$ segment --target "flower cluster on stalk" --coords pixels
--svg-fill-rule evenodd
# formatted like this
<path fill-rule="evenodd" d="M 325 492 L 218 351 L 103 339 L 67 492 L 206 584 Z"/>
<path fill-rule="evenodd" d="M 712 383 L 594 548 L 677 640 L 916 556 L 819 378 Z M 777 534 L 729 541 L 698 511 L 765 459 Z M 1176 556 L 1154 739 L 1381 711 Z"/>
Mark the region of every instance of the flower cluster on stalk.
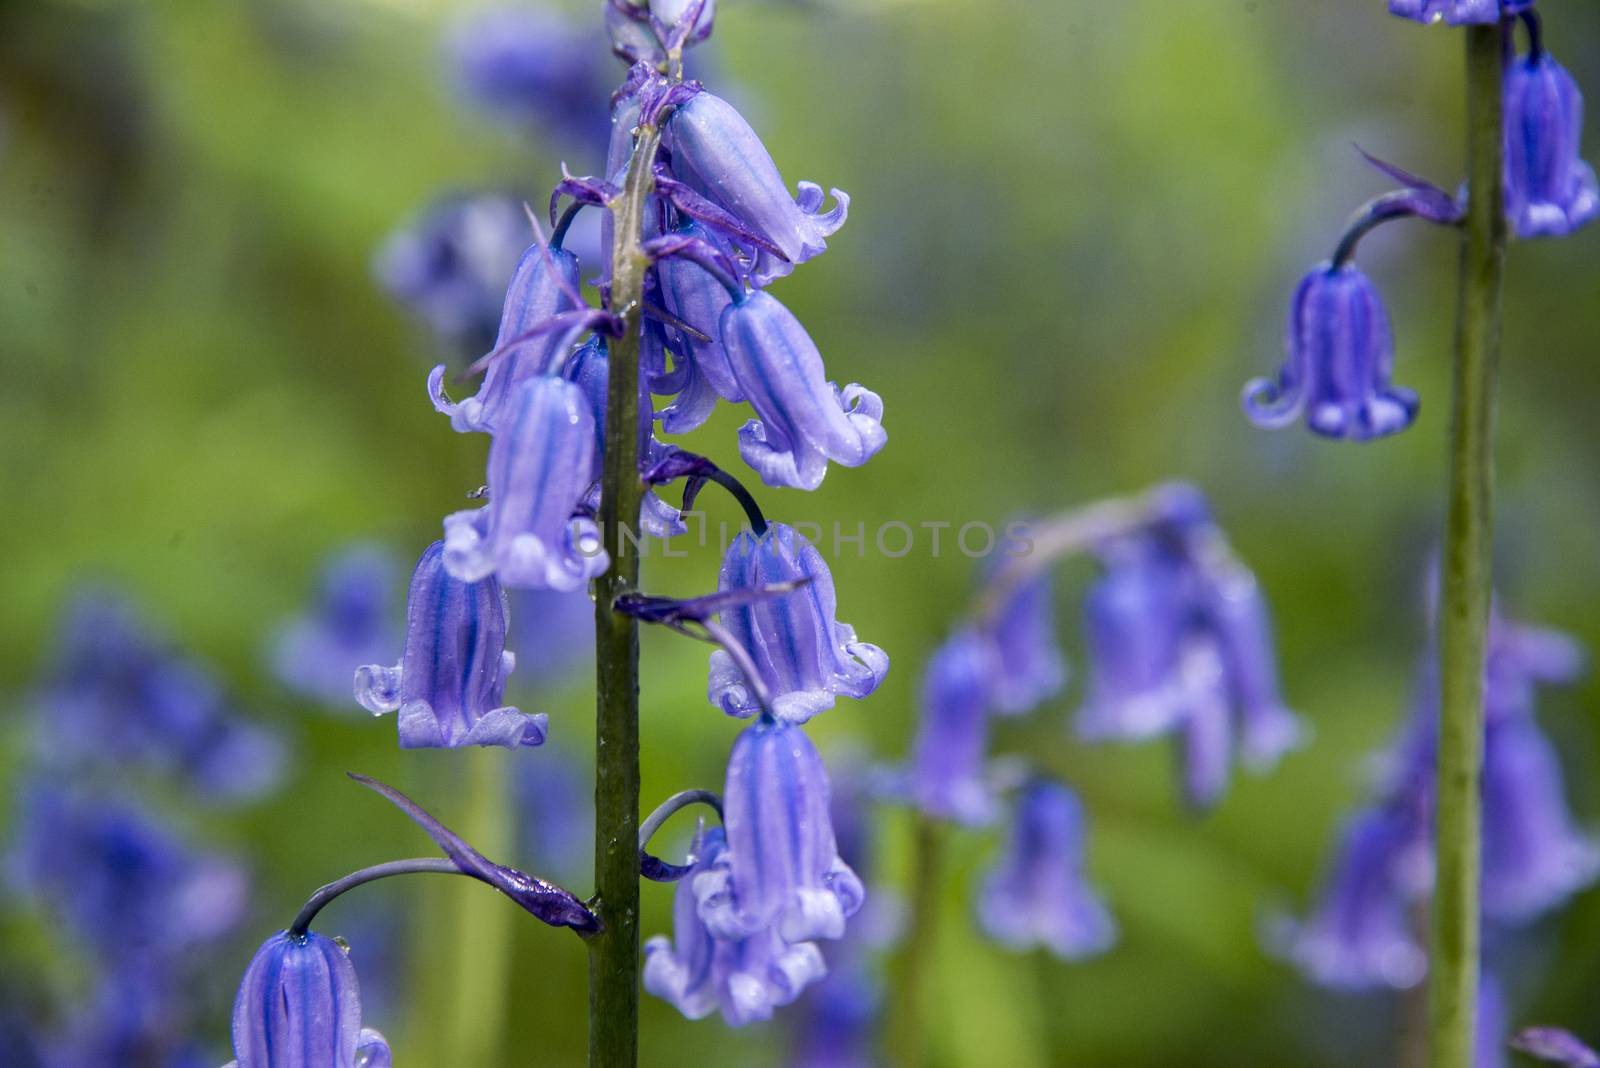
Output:
<path fill-rule="evenodd" d="M 1397 433 L 1413 425 L 1421 407 L 1416 392 L 1392 383 L 1396 348 L 1389 313 L 1376 285 L 1353 262 L 1359 240 L 1376 226 L 1397 218 L 1416 218 L 1447 226 L 1459 225 L 1466 212 L 1465 191 L 1457 197 L 1423 179 L 1369 156 L 1368 160 L 1402 186 L 1369 202 L 1357 212 L 1331 257 L 1305 274 L 1294 291 L 1285 332 L 1285 359 L 1276 376 L 1253 379 L 1244 389 L 1243 404 L 1248 417 L 1260 427 L 1283 427 L 1301 420 L 1316 435 L 1365 442 Z M 1531 0 L 1389 0 L 1390 12 L 1422 23 L 1499 24 L 1507 42 L 1503 90 L 1504 157 L 1503 193 L 1508 227 L 1519 238 L 1568 236 L 1600 214 L 1600 190 L 1594 169 L 1579 155 L 1584 101 L 1574 78 L 1545 50 L 1540 19 Z M 1516 55 L 1512 43 L 1518 20 L 1527 27 L 1528 51 Z"/>
<path fill-rule="evenodd" d="M 1056 641 L 1050 568 L 1067 555 L 1088 552 L 1100 561 L 1103 571 L 1083 600 L 1088 664 L 1085 700 L 1077 716 L 1077 735 L 1084 740 L 1140 740 L 1169 735 L 1178 744 L 1182 795 L 1197 810 L 1216 804 L 1225 790 L 1235 762 L 1263 771 L 1304 740 L 1305 730 L 1282 702 L 1265 600 L 1251 572 L 1234 556 L 1198 490 L 1171 484 L 1136 499 L 1104 502 L 1026 526 L 1025 551 L 989 571 L 973 620 L 956 629 L 930 658 L 923 681 L 922 716 L 899 793 L 930 819 L 977 826 L 1005 821 L 1009 842 L 995 869 L 982 882 L 976 905 L 980 925 L 996 941 L 1015 948 L 1043 947 L 1065 960 L 1103 953 L 1115 939 L 1115 922 L 1084 876 L 1085 817 L 1082 804 L 1068 787 L 1011 759 L 991 760 L 993 719 L 1027 714 L 1064 690 L 1067 666 Z M 1009 816 L 1002 796 L 1010 787 L 1018 794 Z"/>

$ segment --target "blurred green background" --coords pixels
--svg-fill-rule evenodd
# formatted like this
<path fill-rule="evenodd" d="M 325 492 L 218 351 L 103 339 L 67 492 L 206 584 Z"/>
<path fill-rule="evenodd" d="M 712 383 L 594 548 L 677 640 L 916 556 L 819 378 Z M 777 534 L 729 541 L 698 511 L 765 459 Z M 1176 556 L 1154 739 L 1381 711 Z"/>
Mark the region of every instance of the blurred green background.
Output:
<path fill-rule="evenodd" d="M 1091 869 L 1124 930 L 1115 952 L 1081 966 L 1007 954 L 982 942 L 969 921 L 969 884 L 997 843 L 982 833 L 957 835 L 938 954 L 930 1043 L 940 1065 L 1300 1066 L 1392 1063 L 1406 1011 L 1401 999 L 1337 997 L 1310 987 L 1259 949 L 1262 917 L 1307 900 L 1341 814 L 1363 793 L 1363 760 L 1400 719 L 1423 638 L 1418 582 L 1441 512 L 1455 241 L 1416 223 L 1387 228 L 1364 243 L 1362 262 L 1388 296 L 1399 341 L 1397 380 L 1422 392 L 1423 418 L 1402 437 L 1361 448 L 1252 428 L 1237 409 L 1244 379 L 1277 368 L 1285 300 L 1300 272 L 1328 254 L 1350 210 L 1386 187 L 1350 143 L 1453 186 L 1461 160 L 1460 36 L 1388 19 L 1379 0 L 984 0 L 860 0 L 800 3 L 723 0 L 714 75 L 748 110 L 786 176 L 848 189 L 853 214 L 826 256 L 774 289 L 804 320 L 836 376 L 882 394 L 891 444 L 862 470 L 835 469 L 819 492 L 762 491 L 768 515 L 821 522 L 1003 521 L 1182 476 L 1199 482 L 1274 603 L 1288 700 L 1316 726 L 1316 742 L 1265 779 L 1242 778 L 1216 813 L 1196 821 L 1178 811 L 1166 747 L 1084 748 L 1064 731 L 1075 688 L 1028 740 L 1084 794 L 1092 819 Z M 43 663 L 64 596 L 90 578 L 125 587 L 188 647 L 220 664 L 260 717 L 293 732 L 299 749 L 286 790 L 241 814 L 185 813 L 196 834 L 251 859 L 259 919 L 216 984 L 231 989 L 252 947 L 320 883 L 363 864 L 427 851 L 414 827 L 343 779 L 350 767 L 389 779 L 457 823 L 510 760 L 561 760 L 593 733 L 589 680 L 513 695 L 550 715 L 555 749 L 520 754 L 398 753 L 391 722 L 321 714 L 281 696 L 260 661 L 264 636 L 304 602 L 324 554 L 362 536 L 414 557 L 481 478 L 485 438 L 453 434 L 422 391 L 436 342 L 373 283 L 374 249 L 433 196 L 452 188 L 549 189 L 563 156 L 466 109 L 450 86 L 440 38 L 466 7 L 435 0 L 12 0 L 0 9 L 0 676 L 16 710 Z M 1511 250 L 1499 447 L 1501 596 L 1512 615 L 1564 628 L 1600 649 L 1595 345 L 1600 322 L 1600 230 Z M 585 951 L 481 890 L 418 883 L 400 986 L 418 999 L 381 1020 L 402 1065 L 441 1065 L 440 1034 L 484 1020 L 508 1064 L 579 1064 L 584 1044 Z M 843 701 L 813 726 L 824 749 L 858 739 L 880 758 L 898 759 L 911 735 L 919 668 L 972 590 L 974 562 L 921 541 L 909 557 L 833 556 L 843 618 L 893 657 L 888 683 L 866 702 Z M 645 636 L 645 804 L 687 785 L 715 786 L 736 728 L 704 702 L 705 650 L 660 633 Z M 1592 894 L 1525 935 L 1540 963 L 1511 992 L 1516 1022 L 1561 1022 L 1593 1034 L 1600 951 L 1600 897 Z M 643 1045 L 649 1065 L 768 1064 L 782 1059 L 783 1023 L 736 1032 L 645 998 Z M 1545 701 L 1580 818 L 1599 821 L 1597 682 Z M 1541 0 L 1550 47 L 1589 89 L 1600 87 L 1600 9 L 1582 0 Z M 645 565 L 651 590 L 690 595 L 715 583 L 716 549 Z M 508 936 L 514 954 L 508 984 L 455 993 L 451 954 L 492 955 Z M 740 412 L 724 411 L 688 445 L 733 464 Z M 1060 582 L 1062 633 L 1077 665 L 1082 563 Z M 881 819 L 889 885 L 905 870 L 908 825 L 892 811 Z M 671 889 L 645 885 L 646 933 L 668 929 Z M 331 910 L 328 930 L 361 908 L 354 897 Z"/>

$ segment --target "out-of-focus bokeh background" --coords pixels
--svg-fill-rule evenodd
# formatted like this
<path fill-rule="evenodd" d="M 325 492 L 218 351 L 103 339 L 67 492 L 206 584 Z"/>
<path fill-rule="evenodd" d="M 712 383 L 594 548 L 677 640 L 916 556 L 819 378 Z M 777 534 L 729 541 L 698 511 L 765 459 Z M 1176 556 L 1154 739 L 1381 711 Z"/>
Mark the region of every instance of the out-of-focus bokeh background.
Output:
<path fill-rule="evenodd" d="M 689 64 L 750 115 L 786 175 L 848 189 L 852 216 L 823 258 L 774 289 L 805 321 L 834 375 L 880 392 L 891 443 L 862 470 L 834 469 L 820 492 L 762 491 L 769 515 L 831 524 L 1004 521 L 1183 476 L 1200 484 L 1273 602 L 1288 700 L 1316 727 L 1316 741 L 1266 778 L 1242 778 L 1215 814 L 1194 820 L 1178 808 L 1166 746 L 1086 748 L 1065 730 L 1077 684 L 1024 740 L 1082 792 L 1091 818 L 1090 870 L 1123 929 L 1115 952 L 1077 965 L 988 945 L 970 923 L 971 882 L 998 846 L 992 834 L 956 834 L 936 956 L 929 1044 L 942 1065 L 1236 1066 L 1394 1064 L 1416 1004 L 1318 991 L 1262 950 L 1260 930 L 1273 912 L 1304 907 L 1342 816 L 1365 791 L 1365 758 L 1401 721 L 1425 638 L 1420 581 L 1441 512 L 1455 241 L 1419 223 L 1390 226 L 1363 244 L 1362 262 L 1389 297 L 1399 341 L 1397 380 L 1422 392 L 1423 418 L 1402 437 L 1363 447 L 1253 429 L 1237 407 L 1241 383 L 1278 366 L 1285 300 L 1299 273 L 1329 253 L 1350 210 L 1387 186 L 1351 144 L 1455 186 L 1461 159 L 1460 36 L 1387 18 L 1381 1 L 724 1 L 714 41 Z M 274 637 L 313 600 L 319 568 L 353 541 L 381 544 L 397 559 L 387 621 L 396 622 L 409 564 L 481 479 L 486 438 L 453 433 L 424 396 L 426 368 L 462 353 L 384 291 L 373 269 L 387 240 L 446 192 L 503 191 L 541 203 L 563 162 L 591 171 L 604 147 L 604 88 L 575 93 L 569 122 L 490 113 L 465 100 L 449 43 L 468 6 L 436 0 L 25 0 L 0 7 L 0 660 L 9 880 L 0 914 L 0 1030 L 80 1026 L 126 1009 L 93 978 L 144 920 L 118 913 L 121 891 L 87 907 L 92 938 L 18 886 L 17 838 L 41 792 L 36 723 L 82 705 L 50 697 L 76 604 L 122 597 L 156 643 L 211 665 L 196 702 L 275 735 L 282 781 L 225 804 L 240 764 L 264 767 L 273 746 L 249 734 L 220 769 L 140 765 L 137 739 L 76 737 L 101 756 L 72 786 L 94 800 L 137 797 L 149 820 L 249 885 L 244 914 L 177 967 L 196 1064 L 227 1060 L 227 1004 L 250 951 L 319 884 L 358 866 L 429 850 L 416 828 L 342 776 L 355 768 L 397 783 L 504 860 L 590 888 L 557 780 L 584 796 L 593 719 L 588 661 L 526 654 L 511 695 L 551 716 L 551 744 L 525 753 L 398 752 L 392 722 L 288 688 L 272 669 Z M 1506 310 L 1499 476 L 1501 596 L 1510 615 L 1563 628 L 1600 648 L 1600 445 L 1595 437 L 1600 231 L 1512 248 Z M 579 1064 L 584 1046 L 585 950 L 480 888 L 414 880 L 341 900 L 323 925 L 350 938 L 367 989 L 367 1021 L 390 1035 L 400 1064 Z M 898 760 L 912 732 L 920 666 L 969 598 L 976 564 L 949 546 L 891 558 L 825 542 L 845 619 L 893 657 L 886 686 L 814 721 L 822 748 Z M 645 803 L 688 785 L 716 786 L 736 727 L 705 702 L 705 649 L 657 632 L 645 639 Z M 1561 1021 L 1594 1035 L 1600 899 L 1592 893 L 1520 936 L 1509 992 L 1515 1022 Z M 649 1065 L 782 1063 L 785 1021 L 737 1032 L 645 998 L 643 1043 Z M 1581 820 L 1600 823 L 1600 685 L 1590 680 L 1543 703 Z M 1591 91 L 1600 88 L 1600 10 L 1582 0 L 1541 0 L 1550 47 Z M 684 559 L 645 562 L 651 590 L 688 595 L 715 584 L 715 541 Z M 882 810 L 878 885 L 904 890 L 909 821 Z M 568 19 L 605 78 L 623 74 L 600 43 L 597 1 L 539 8 Z M 1068 652 L 1080 667 L 1083 563 L 1064 568 L 1058 602 Z M 727 410 L 685 443 L 733 466 L 740 413 Z M 555 619 L 537 604 L 514 616 L 518 648 L 551 650 Z M 193 934 L 229 883 L 198 887 L 164 921 Z M 671 889 L 645 885 L 646 933 L 668 929 Z M 116 860 L 132 831 L 85 831 Z"/>

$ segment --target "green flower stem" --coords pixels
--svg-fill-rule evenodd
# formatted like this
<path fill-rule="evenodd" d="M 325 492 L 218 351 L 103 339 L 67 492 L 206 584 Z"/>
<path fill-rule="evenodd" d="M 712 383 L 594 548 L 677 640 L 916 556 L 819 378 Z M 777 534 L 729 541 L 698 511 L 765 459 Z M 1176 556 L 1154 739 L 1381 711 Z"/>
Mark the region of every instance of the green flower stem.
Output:
<path fill-rule="evenodd" d="M 920 1068 L 929 1063 L 929 1032 L 932 1022 L 928 1009 L 937 940 L 937 919 L 942 904 L 946 828 L 936 818 L 918 813 L 914 831 L 911 909 L 906 940 L 899 960 L 893 988 L 890 1025 L 888 1031 L 887 1062 L 901 1068 Z"/>
<path fill-rule="evenodd" d="M 637 1063 L 639 980 L 639 674 L 637 622 L 612 608 L 617 598 L 638 588 L 639 558 L 623 528 L 637 523 L 644 488 L 638 474 L 640 306 L 647 262 L 639 246 L 646 199 L 653 187 L 652 167 L 661 137 L 657 128 L 641 127 L 622 193 L 613 204 L 611 308 L 625 322 L 622 335 L 611 340 L 600 527 L 611 567 L 595 582 L 597 696 L 595 826 L 596 909 L 604 930 L 590 941 L 590 1006 L 589 1061 L 592 1068 L 630 1068 Z"/>
<path fill-rule="evenodd" d="M 1494 25 L 1467 28 L 1468 142 L 1469 199 L 1461 264 L 1450 447 L 1449 497 L 1442 565 L 1442 600 L 1439 619 L 1442 692 L 1436 806 L 1436 887 L 1432 910 L 1428 1023 L 1430 1068 L 1469 1068 L 1473 1065 L 1479 961 L 1481 819 L 1480 778 L 1483 753 L 1483 677 L 1491 590 L 1493 411 L 1506 235 L 1503 186 L 1502 79 L 1502 29 Z"/>

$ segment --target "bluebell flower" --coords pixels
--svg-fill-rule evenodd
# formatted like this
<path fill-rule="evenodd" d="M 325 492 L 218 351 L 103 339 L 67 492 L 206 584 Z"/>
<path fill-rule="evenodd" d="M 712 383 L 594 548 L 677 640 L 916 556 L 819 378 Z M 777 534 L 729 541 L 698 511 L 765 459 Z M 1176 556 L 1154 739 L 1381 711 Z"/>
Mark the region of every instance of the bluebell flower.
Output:
<path fill-rule="evenodd" d="M 1101 551 L 1106 569 L 1084 596 L 1084 627 L 1088 667 L 1088 696 L 1077 718 L 1078 733 L 1086 739 L 1144 739 L 1169 731 L 1181 718 L 1184 695 L 1180 673 L 1186 631 L 1191 623 L 1195 576 L 1185 563 L 1153 540 L 1137 536 L 1110 544 Z"/>
<path fill-rule="evenodd" d="M 1600 189 L 1594 168 L 1580 157 L 1583 119 L 1583 96 L 1571 74 L 1541 48 L 1508 64 L 1503 92 L 1506 139 L 1506 208 L 1518 237 L 1566 236 L 1600 215 Z"/>
<path fill-rule="evenodd" d="M 458 25 L 451 41 L 451 56 L 459 84 L 471 100 L 515 122 L 529 122 L 570 144 L 585 146 L 597 142 L 602 130 L 591 118 L 606 104 L 614 79 L 596 35 L 578 28 L 553 11 L 526 7 L 493 9 L 475 14 Z"/>
<path fill-rule="evenodd" d="M 1312 981 L 1341 991 L 1413 987 L 1426 973 L 1426 955 L 1412 928 L 1411 903 L 1425 882 L 1429 844 L 1426 828 L 1414 804 L 1403 803 L 1367 808 L 1347 821 L 1333 865 L 1312 915 L 1302 923 L 1287 923 L 1279 934 L 1277 949 Z"/>
<path fill-rule="evenodd" d="M 976 905 L 980 925 L 992 939 L 1019 950 L 1042 946 L 1061 959 L 1076 960 L 1100 954 L 1110 948 L 1116 937 L 1116 925 L 1096 892 L 1088 885 L 1084 870 L 1085 822 L 1082 804 L 1071 790 L 1056 782 L 1037 779 L 1026 786 L 1019 797 L 1006 851 L 983 883 Z"/>
<path fill-rule="evenodd" d="M 997 802 L 984 776 L 989 734 L 990 688 L 993 672 L 992 652 L 988 642 L 969 629 L 952 635 L 936 652 L 927 665 L 921 693 L 921 713 L 910 762 L 907 793 L 914 804 L 928 815 L 965 824 L 985 824 L 995 817 Z"/>
<path fill-rule="evenodd" d="M 1229 784 L 1237 747 L 1236 726 L 1226 690 L 1227 676 L 1221 656 L 1214 643 L 1202 640 L 1186 643 L 1178 670 L 1178 716 L 1175 726 L 1180 786 L 1185 804 L 1191 809 L 1201 811 L 1211 808 L 1221 800 Z"/>
<path fill-rule="evenodd" d="M 692 872 L 680 882 L 675 895 L 673 938 L 653 937 L 644 946 L 643 986 L 646 991 L 670 1002 L 689 1019 L 700 1019 L 719 1009 L 728 1025 L 737 1027 L 770 1018 L 775 1007 L 789 1004 L 808 986 L 826 973 L 818 946 L 809 941 L 787 942 L 772 927 L 760 927 L 747 934 L 728 939 L 715 937 L 702 917 L 702 905 L 695 885 L 703 877 L 717 878 L 717 868 L 727 856 L 726 839 L 722 830 L 700 828 L 692 850 Z"/>
<path fill-rule="evenodd" d="M 792 195 L 758 135 L 730 103 L 708 92 L 700 92 L 677 109 L 668 121 L 674 173 L 738 218 L 741 223 L 780 251 L 781 257 L 765 249 L 758 250 L 752 275 L 756 285 L 765 285 L 825 251 L 827 238 L 844 225 L 848 213 L 849 197 L 839 189 L 830 190 L 836 206 L 822 212 L 825 197 L 820 185 L 800 181 L 797 196 Z"/>
<path fill-rule="evenodd" d="M 362 1026 L 359 981 L 345 949 L 331 939 L 311 931 L 298 936 L 282 930 L 262 943 L 247 967 L 234 1002 L 232 1036 L 235 1058 L 229 1068 L 387 1068 L 391 1060 L 387 1042 L 379 1032 Z"/>
<path fill-rule="evenodd" d="M 1023 584 L 1009 594 L 986 629 L 994 648 L 995 672 L 991 694 L 994 710 L 1002 714 L 1025 714 L 1061 692 L 1067 677 L 1066 662 L 1056 639 L 1052 584 L 1048 573 Z"/>
<path fill-rule="evenodd" d="M 37 700 L 36 737 L 41 762 L 64 768 L 113 768 L 119 772 L 138 766 L 181 777 L 211 798 L 236 801 L 260 796 L 280 781 L 286 752 L 278 736 L 244 719 L 232 705 L 214 670 L 171 649 L 129 602 L 103 592 L 86 592 L 74 600 L 64 619 L 57 656 Z"/>
<path fill-rule="evenodd" d="M 1492 24 L 1500 22 L 1502 18 L 1532 8 L 1534 0 L 1389 0 L 1389 11 L 1393 14 L 1423 23 L 1446 23 L 1451 25 Z"/>
<path fill-rule="evenodd" d="M 445 543 L 436 541 L 424 551 L 415 569 L 408 594 L 405 648 L 400 662 L 391 667 L 375 664 L 362 667 L 355 675 L 356 699 L 374 715 L 396 710 L 401 748 L 428 748 L 470 746 L 538 746 L 545 740 L 547 716 L 526 714 L 502 703 L 506 680 L 515 665 L 515 656 L 504 649 L 507 620 L 506 596 L 493 576 L 471 584 L 454 578 L 444 567 Z"/>
<path fill-rule="evenodd" d="M 536 244 L 524 251 L 506 290 L 498 334 L 494 343 L 495 358 L 489 362 L 477 394 L 458 403 L 452 402 L 442 389 L 446 366 L 435 367 L 427 382 L 435 409 L 449 416 L 455 430 L 493 432 L 504 421 L 514 418 L 521 387 L 533 377 L 555 373 L 568 342 L 568 333 L 557 328 L 527 340 L 520 340 L 539 324 L 577 308 L 579 269 L 577 258 L 565 250 Z"/>
<path fill-rule="evenodd" d="M 1204 611 L 1215 633 L 1229 695 L 1238 709 L 1240 758 L 1246 766 L 1259 771 L 1274 766 L 1283 755 L 1303 745 L 1309 736 L 1306 727 L 1281 699 L 1277 661 L 1268 609 L 1259 581 L 1243 566 L 1226 566 L 1203 585 Z"/>
<path fill-rule="evenodd" d="M 723 559 L 718 588 L 721 593 L 796 582 L 805 583 L 791 592 L 730 607 L 720 612 L 720 621 L 749 654 L 773 702 L 772 713 L 784 720 L 800 723 L 833 706 L 838 695 L 861 699 L 873 692 L 888 673 L 889 659 L 879 647 L 858 640 L 852 626 L 837 620 L 836 596 L 829 568 L 816 548 L 790 526 L 772 522 L 760 536 L 745 531 L 735 538 Z M 747 717 L 760 712 L 760 705 L 741 671 L 725 651 L 711 653 L 708 697 L 730 716 Z"/>
<path fill-rule="evenodd" d="M 830 460 L 851 468 L 863 465 L 883 447 L 888 438 L 882 426 L 883 405 L 877 394 L 855 383 L 841 389 L 827 379 L 820 352 L 795 316 L 768 293 L 756 291 L 729 305 L 723 313 L 719 331 L 735 381 L 759 418 L 746 423 L 739 432 L 740 455 L 768 485 L 813 490 L 821 484 Z"/>
<path fill-rule="evenodd" d="M 374 272 L 380 285 L 391 297 L 420 316 L 439 337 L 467 352 L 482 352 L 492 344 L 501 315 L 505 284 L 527 243 L 528 223 L 518 198 L 503 194 L 458 194 L 445 195 L 385 242 L 374 259 Z"/>
<path fill-rule="evenodd" d="M 1600 1055 L 1570 1033 L 1561 1029 L 1545 1027 L 1525 1028 L 1513 1037 L 1510 1044 L 1512 1048 L 1540 1060 L 1570 1068 L 1600 1068 Z"/>
<path fill-rule="evenodd" d="M 274 639 L 271 655 L 273 668 L 280 681 L 296 694 L 333 705 L 348 702 L 354 668 L 382 657 L 399 642 L 398 612 L 393 593 L 399 569 L 391 553 L 376 545 L 358 545 L 339 552 L 322 570 L 314 599 L 308 613 L 287 622 Z"/>
<path fill-rule="evenodd" d="M 471 583 L 495 575 L 505 586 L 570 591 L 586 583 L 610 564 L 594 520 L 576 514 L 594 480 L 593 457 L 596 428 L 590 404 L 580 388 L 562 378 L 539 376 L 520 386 L 504 421 L 493 436 L 488 463 L 489 504 L 484 508 L 455 513 L 445 518 L 444 562 L 451 575 Z"/>
<path fill-rule="evenodd" d="M 735 942 L 770 928 L 788 943 L 843 936 L 846 919 L 860 909 L 865 894 L 859 878 L 838 856 L 830 815 L 830 782 L 823 762 L 803 729 L 792 724 L 763 717 L 740 734 L 730 754 L 723 802 L 728 850 L 692 879 L 700 916 L 715 938 Z"/>
<path fill-rule="evenodd" d="M 1525 923 L 1562 904 L 1600 877 L 1600 841 L 1579 832 L 1572 820 L 1565 797 L 1560 763 L 1553 745 L 1530 717 L 1518 717 L 1490 723 L 1486 733 L 1482 782 L 1483 842 L 1481 906 L 1486 916 L 1506 923 Z"/>
<path fill-rule="evenodd" d="M 1246 385 L 1243 398 L 1244 409 L 1256 425 L 1272 428 L 1286 426 L 1303 416 L 1309 429 L 1323 436 L 1353 440 L 1369 440 L 1402 431 L 1414 422 L 1420 405 L 1415 392 L 1391 384 L 1395 348 L 1388 313 L 1374 284 L 1355 265 L 1323 263 L 1304 276 L 1293 296 L 1285 337 L 1287 357 L 1276 379 L 1257 378 Z"/>
<path fill-rule="evenodd" d="M 26 783 L 18 798 L 12 842 L 5 858 L 8 878 L 15 889 L 55 916 L 80 941 L 94 948 L 103 960 L 136 959 L 154 954 L 173 959 L 217 942 L 233 931 L 246 906 L 247 882 L 243 869 L 225 856 L 193 850 L 173 831 L 136 806 L 45 782 Z"/>

